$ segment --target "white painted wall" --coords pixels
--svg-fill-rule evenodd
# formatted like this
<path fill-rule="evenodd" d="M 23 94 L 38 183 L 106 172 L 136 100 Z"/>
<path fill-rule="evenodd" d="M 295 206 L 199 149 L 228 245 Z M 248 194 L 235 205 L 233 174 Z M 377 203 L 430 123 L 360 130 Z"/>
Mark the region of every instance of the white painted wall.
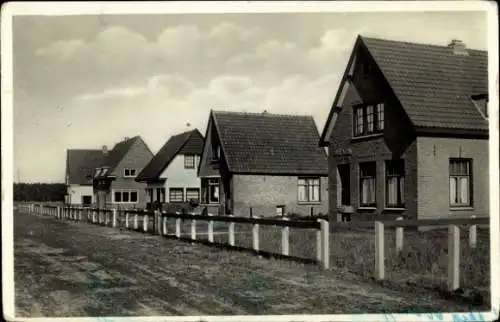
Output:
<path fill-rule="evenodd" d="M 94 203 L 95 199 L 92 186 L 70 185 L 68 189 L 69 200 L 67 201 L 71 204 L 77 205 L 81 205 L 82 203 L 82 196 L 87 195 L 92 197 L 92 203 Z"/>
<path fill-rule="evenodd" d="M 184 169 L 184 155 L 177 155 L 167 168 L 163 172 L 160 176 L 161 179 L 166 179 L 164 186 L 166 190 L 166 201 L 169 202 L 169 187 L 178 188 L 184 188 L 184 199 L 185 197 L 185 188 L 197 188 L 201 190 L 201 181 L 197 174 L 197 168 L 200 160 L 200 156 L 195 156 L 195 169 Z"/>

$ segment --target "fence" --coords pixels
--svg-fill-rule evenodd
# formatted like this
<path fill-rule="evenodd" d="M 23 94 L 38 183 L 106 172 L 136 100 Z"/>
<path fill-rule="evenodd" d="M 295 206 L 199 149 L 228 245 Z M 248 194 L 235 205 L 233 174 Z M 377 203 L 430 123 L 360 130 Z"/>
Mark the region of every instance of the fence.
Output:
<path fill-rule="evenodd" d="M 151 212 L 144 210 L 126 210 L 68 207 L 33 205 L 24 205 L 17 208 L 38 215 L 46 215 L 55 217 L 60 220 L 67 220 L 83 222 L 116 228 L 145 232 L 182 239 L 183 222 L 187 222 L 190 227 L 190 233 L 187 239 L 191 241 L 198 241 L 199 229 L 196 224 L 201 221 L 206 222 L 206 232 L 208 244 L 219 244 L 214 237 L 214 222 L 227 224 L 228 241 L 227 246 L 235 248 L 244 248 L 235 246 L 235 224 L 240 223 L 252 225 L 251 242 L 251 251 L 261 254 L 267 253 L 284 257 L 291 257 L 290 252 L 290 228 L 307 229 L 313 229 L 316 233 L 316 256 L 315 260 L 323 269 L 328 269 L 330 265 L 329 236 L 329 221 L 322 219 L 315 221 L 308 221 L 290 220 L 286 218 L 280 219 L 271 219 L 254 217 L 250 218 L 246 217 L 181 214 L 173 214 L 159 211 Z M 267 226 L 279 227 L 281 231 L 281 248 L 279 252 L 268 252 L 261 249 L 260 229 Z M 175 220 L 175 233 L 169 235 L 168 220 Z"/>
<path fill-rule="evenodd" d="M 219 244 L 215 241 L 214 228 L 214 223 L 223 223 L 228 234 L 227 246 L 235 248 L 235 224 L 246 224 L 251 226 L 251 250 L 262 254 L 260 232 L 262 228 L 272 226 L 279 228 L 280 240 L 280 250 L 274 254 L 290 258 L 290 248 L 291 228 L 302 230 L 311 229 L 315 231 L 315 260 L 325 269 L 330 268 L 330 255 L 338 256 L 338 252 L 330 253 L 330 240 L 340 233 L 338 229 L 367 229 L 375 232 L 369 237 L 373 242 L 370 246 L 369 252 L 374 254 L 374 267 L 373 274 L 376 280 L 382 281 L 386 279 L 386 247 L 387 233 L 390 228 L 394 229 L 395 245 L 395 253 L 402 252 L 405 236 L 404 228 L 417 227 L 448 227 L 447 287 L 450 292 L 460 288 L 460 234 L 459 225 L 464 225 L 468 227 L 468 237 L 469 245 L 473 250 L 477 244 L 477 226 L 482 225 L 489 225 L 489 218 L 451 219 L 421 220 L 401 220 L 366 222 L 352 222 L 348 223 L 336 222 L 329 223 L 326 219 L 319 219 L 315 221 L 291 220 L 287 218 L 277 219 L 212 215 L 174 214 L 157 211 L 104 209 L 64 207 L 36 205 L 18 205 L 19 209 L 41 215 L 50 215 L 62 220 L 84 221 L 94 224 L 129 230 L 141 231 L 181 239 L 186 239 L 182 233 L 184 223 L 188 223 L 189 231 L 187 239 L 191 241 L 197 241 L 200 234 L 199 222 L 204 222 L 203 230 L 209 244 Z M 176 222 L 170 234 L 169 221 Z M 340 249 L 339 252 L 350 252 L 350 249 Z M 333 240 L 334 247 L 337 241 Z"/>

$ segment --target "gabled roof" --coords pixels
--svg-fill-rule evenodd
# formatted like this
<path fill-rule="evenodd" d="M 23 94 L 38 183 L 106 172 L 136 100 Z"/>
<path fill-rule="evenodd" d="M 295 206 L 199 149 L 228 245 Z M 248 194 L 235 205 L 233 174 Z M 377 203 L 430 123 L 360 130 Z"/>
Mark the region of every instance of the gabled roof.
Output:
<path fill-rule="evenodd" d="M 298 115 L 281 115 L 266 113 L 250 113 L 211 111 L 211 117 L 221 142 L 221 148 L 230 172 L 235 173 L 281 175 L 328 175 L 327 155 L 324 149 L 318 146 L 319 134 L 316 125 L 312 116 Z"/>
<path fill-rule="evenodd" d="M 139 182 L 153 180 L 157 180 L 161 174 L 169 165 L 177 154 L 184 154 L 201 155 L 204 141 L 203 135 L 200 133 L 198 129 L 195 129 L 190 131 L 184 132 L 173 136 L 166 142 L 152 159 L 143 169 L 136 178 L 135 180 Z"/>
<path fill-rule="evenodd" d="M 101 149 L 67 149 L 66 174 L 68 176 L 69 184 L 88 185 L 92 185 L 92 181 L 95 168 L 100 167 L 105 161 L 106 157 Z"/>
<path fill-rule="evenodd" d="M 366 37 L 359 35 L 351 55 L 355 54 L 360 46 L 364 48 L 378 67 L 412 122 L 416 127 L 425 128 L 438 128 L 451 130 L 456 129 L 478 131 L 488 131 L 488 123 L 474 105 L 471 99 L 472 95 L 488 93 L 487 51 L 471 49 L 467 49 L 467 55 L 455 54 L 451 47 L 397 41 Z M 327 140 L 333 111 L 332 107 L 321 138 L 321 143 Z M 352 56 L 346 69 L 346 75 L 353 61 Z M 336 106 L 339 94 L 333 106 Z M 345 74 L 341 86 L 346 79 Z"/>
<path fill-rule="evenodd" d="M 106 177 L 112 174 L 112 173 L 126 154 L 131 148 L 138 140 L 142 140 L 140 136 L 134 136 L 134 137 L 126 139 L 116 144 L 111 151 L 109 151 L 104 163 L 100 166 L 109 169 L 104 173 L 98 174 L 98 177 Z"/>

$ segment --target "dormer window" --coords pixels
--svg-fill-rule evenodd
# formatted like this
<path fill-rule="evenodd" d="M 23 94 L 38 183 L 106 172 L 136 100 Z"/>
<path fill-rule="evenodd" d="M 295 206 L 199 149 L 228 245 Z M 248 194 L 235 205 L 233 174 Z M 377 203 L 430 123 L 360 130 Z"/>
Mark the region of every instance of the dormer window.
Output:
<path fill-rule="evenodd" d="M 353 112 L 354 136 L 357 137 L 369 135 L 382 132 L 384 129 L 384 103 L 380 103 L 376 104 L 367 104 L 355 106 Z"/>
<path fill-rule="evenodd" d="M 488 117 L 488 103 L 489 101 L 488 94 L 480 94 L 478 95 L 472 95 L 471 98 L 473 103 L 479 111 L 484 118 L 487 119 Z"/>
<path fill-rule="evenodd" d="M 221 146 L 217 145 L 213 147 L 212 152 L 212 156 L 214 160 L 219 160 L 220 158 L 220 147 Z"/>

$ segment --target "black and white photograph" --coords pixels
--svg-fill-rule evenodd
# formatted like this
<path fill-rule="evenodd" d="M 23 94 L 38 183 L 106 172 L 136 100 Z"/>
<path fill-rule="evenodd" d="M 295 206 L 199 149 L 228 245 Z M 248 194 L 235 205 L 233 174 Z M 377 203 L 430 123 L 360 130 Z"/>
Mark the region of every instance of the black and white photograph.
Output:
<path fill-rule="evenodd" d="M 498 105 L 498 30 L 497 3 L 486 1 L 424 1 L 222 2 L 12 2 L 2 5 L 2 276 L 4 320 L 12 321 L 92 318 L 103 321 L 489 321 L 498 320 L 500 260 Z"/>

